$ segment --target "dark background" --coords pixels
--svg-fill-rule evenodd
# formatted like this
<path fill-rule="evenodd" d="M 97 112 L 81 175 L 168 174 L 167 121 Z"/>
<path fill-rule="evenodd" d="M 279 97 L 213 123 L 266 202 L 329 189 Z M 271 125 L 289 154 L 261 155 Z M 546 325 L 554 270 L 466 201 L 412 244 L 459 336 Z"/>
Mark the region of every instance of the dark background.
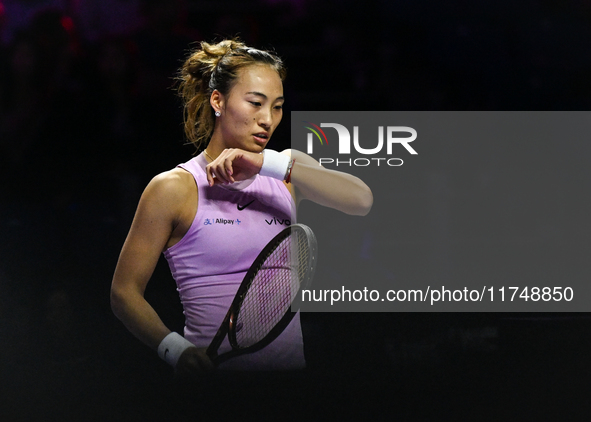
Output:
<path fill-rule="evenodd" d="M 108 297 L 111 275 L 141 191 L 152 176 L 190 158 L 193 149 L 183 144 L 181 105 L 170 88 L 176 71 L 192 42 L 236 35 L 255 47 L 275 49 L 287 62 L 285 119 L 273 140 L 275 149 L 289 146 L 289 110 L 586 110 L 591 102 L 591 32 L 591 2 L 583 0 L 555 1 L 368 1 L 276 1 L 208 2 L 163 0 L 61 1 L 0 1 L 0 346 L 0 410 L 7 420 L 150 420 L 182 415 L 215 415 L 215 404 L 234 416 L 260 420 L 325 412 L 341 419 L 426 420 L 570 420 L 582 418 L 589 381 L 590 321 L 585 314 L 391 313 L 303 314 L 309 371 L 280 389 L 274 377 L 208 381 L 207 387 L 175 385 L 169 368 L 129 334 L 110 312 Z M 177 294 L 165 262 L 160 262 L 146 295 L 171 329 L 182 330 L 183 321 Z M 421 236 L 420 219 L 427 212 L 405 202 L 403 237 Z M 233 404 L 237 386 L 246 388 L 248 398 L 265 397 L 261 402 Z M 557 216 L 584 225 L 585 215 L 571 214 L 556 204 Z M 446 188 L 459 193 L 467 182 L 451 174 Z M 506 243 L 519 238 L 520 226 L 502 233 Z M 560 183 L 589 174 L 564 171 Z M 580 243 L 582 252 L 590 246 L 584 229 Z M 436 216 L 438 200 L 428 211 Z M 520 149 L 536 148 L 524 142 Z M 196 407 L 179 411 L 182 404 Z"/>

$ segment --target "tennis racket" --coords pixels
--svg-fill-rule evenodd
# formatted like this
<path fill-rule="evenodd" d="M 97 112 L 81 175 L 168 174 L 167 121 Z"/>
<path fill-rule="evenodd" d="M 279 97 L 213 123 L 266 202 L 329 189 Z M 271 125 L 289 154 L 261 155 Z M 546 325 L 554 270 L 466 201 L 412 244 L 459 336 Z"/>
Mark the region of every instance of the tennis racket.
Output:
<path fill-rule="evenodd" d="M 315 235 L 309 227 L 301 224 L 294 224 L 283 230 L 270 241 L 260 253 L 247 272 L 219 329 L 206 352 L 209 357 L 216 366 L 230 358 L 243 354 L 257 351 L 269 344 L 281 334 L 296 314 L 297 308 L 295 302 L 301 289 L 307 288 L 310 284 L 316 267 L 317 253 L 317 245 Z M 218 350 L 227 334 L 232 350 L 219 355 Z"/>

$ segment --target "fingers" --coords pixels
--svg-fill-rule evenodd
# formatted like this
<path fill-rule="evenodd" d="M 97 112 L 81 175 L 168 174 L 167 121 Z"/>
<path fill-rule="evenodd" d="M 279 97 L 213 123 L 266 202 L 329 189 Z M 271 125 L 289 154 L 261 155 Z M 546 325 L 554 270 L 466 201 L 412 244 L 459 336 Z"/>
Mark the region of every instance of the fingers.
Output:
<path fill-rule="evenodd" d="M 207 355 L 205 349 L 192 347 L 185 350 L 179 359 L 179 360 L 175 369 L 175 374 L 177 378 L 186 378 L 199 377 L 211 372 L 216 368 Z"/>
<path fill-rule="evenodd" d="M 209 186 L 213 186 L 214 182 L 215 174 L 213 174 L 208 165 L 205 169 L 207 181 L 208 181 Z"/>
<path fill-rule="evenodd" d="M 211 164 L 206 167 L 206 176 L 210 187 L 214 185 L 215 183 L 219 183 L 219 179 L 218 179 L 216 174 L 212 167 L 211 166 L 210 168 Z"/>
<path fill-rule="evenodd" d="M 225 149 L 215 161 L 210 164 L 212 167 L 216 175 L 216 178 L 221 182 L 227 184 L 234 183 L 235 181 L 232 175 L 233 173 L 233 161 L 237 158 L 238 154 L 233 150 Z"/>
<path fill-rule="evenodd" d="M 248 179 L 254 176 L 260 172 L 263 162 L 263 154 L 244 150 L 237 148 L 232 149 L 225 149 L 217 158 L 207 165 L 206 170 L 208 182 L 210 186 L 217 184 L 230 184 Z"/>
<path fill-rule="evenodd" d="M 216 162 L 219 160 L 215 159 L 217 160 L 209 164 L 206 168 L 206 173 L 209 185 L 212 186 L 215 184 L 224 184 L 233 183 L 234 181 L 231 175 L 231 169 L 229 173 L 226 167 L 226 165 L 223 161 L 221 164 Z"/>
<path fill-rule="evenodd" d="M 232 163 L 234 162 L 230 159 L 226 158 L 224 161 L 224 169 L 226 170 L 226 174 L 227 174 L 230 181 L 232 183 L 234 182 L 234 178 L 232 177 L 233 173 L 233 168 Z"/>
<path fill-rule="evenodd" d="M 212 186 L 215 184 L 230 184 L 235 182 L 234 173 L 234 161 L 241 158 L 242 155 L 240 150 L 234 149 L 225 149 L 216 159 L 207 165 L 206 169 L 206 173 L 209 185 Z"/>

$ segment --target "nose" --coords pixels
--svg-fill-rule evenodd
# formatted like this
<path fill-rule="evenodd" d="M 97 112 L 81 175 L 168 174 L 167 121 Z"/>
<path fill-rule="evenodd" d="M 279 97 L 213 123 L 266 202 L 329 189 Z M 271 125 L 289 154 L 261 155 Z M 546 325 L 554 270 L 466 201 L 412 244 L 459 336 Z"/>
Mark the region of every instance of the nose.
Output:
<path fill-rule="evenodd" d="M 264 109 L 260 110 L 260 112 L 258 116 L 258 124 L 266 129 L 270 128 L 272 125 L 273 119 L 273 115 L 271 111 L 272 110 Z"/>

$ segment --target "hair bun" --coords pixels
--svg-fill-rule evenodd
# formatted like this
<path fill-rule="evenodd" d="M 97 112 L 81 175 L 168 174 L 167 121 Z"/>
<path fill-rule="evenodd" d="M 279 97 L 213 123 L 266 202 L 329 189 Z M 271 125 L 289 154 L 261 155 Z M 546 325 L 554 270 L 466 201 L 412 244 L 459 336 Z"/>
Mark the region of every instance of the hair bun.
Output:
<path fill-rule="evenodd" d="M 285 69 L 280 58 L 271 53 L 246 46 L 243 42 L 237 39 L 230 39 L 214 43 L 201 42 L 199 48 L 190 53 L 183 66 L 180 70 L 178 91 L 184 103 L 185 127 L 185 132 L 188 138 L 199 150 L 205 147 L 212 136 L 215 120 L 209 100 L 212 92 L 216 90 L 226 96 L 238 76 L 238 70 L 246 66 L 257 64 L 269 65 L 278 72 L 279 77 L 283 80 L 285 76 Z"/>

